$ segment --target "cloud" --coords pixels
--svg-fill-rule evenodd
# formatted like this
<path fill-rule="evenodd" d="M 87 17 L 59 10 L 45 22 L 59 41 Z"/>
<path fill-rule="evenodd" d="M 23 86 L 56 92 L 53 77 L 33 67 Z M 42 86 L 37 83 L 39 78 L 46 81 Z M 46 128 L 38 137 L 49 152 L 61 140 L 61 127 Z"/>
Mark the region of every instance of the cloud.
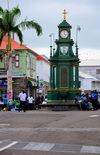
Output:
<path fill-rule="evenodd" d="M 59 25 L 63 20 L 63 11 L 65 8 L 68 12 L 67 17 L 68 23 L 72 25 L 72 34 L 71 38 L 76 42 L 76 29 L 77 25 L 80 25 L 81 29 L 81 30 L 78 34 L 78 45 L 80 49 L 100 49 L 100 22 L 99 18 L 100 12 L 100 0 L 86 0 L 82 1 L 78 0 L 49 0 L 51 1 L 43 0 L 27 0 L 29 1 L 21 0 L 9 0 L 9 4 L 10 8 L 14 7 L 18 4 L 20 8 L 22 13 L 20 20 L 24 20 L 26 16 L 30 20 L 34 19 L 37 22 L 42 26 L 43 30 L 43 35 L 39 37 L 37 37 L 35 30 L 27 30 L 23 31 L 24 40 L 24 44 L 25 44 L 30 48 L 43 50 L 43 52 L 49 49 L 50 43 L 50 42 L 49 34 L 54 33 L 57 40 L 58 36 L 58 29 L 57 25 Z M 7 8 L 7 1 L 5 0 L 0 0 L 0 4 L 3 8 Z"/>
<path fill-rule="evenodd" d="M 79 58 L 82 59 L 100 59 L 100 48 L 99 50 L 97 49 L 90 49 L 82 48 L 84 49 L 79 49 Z"/>

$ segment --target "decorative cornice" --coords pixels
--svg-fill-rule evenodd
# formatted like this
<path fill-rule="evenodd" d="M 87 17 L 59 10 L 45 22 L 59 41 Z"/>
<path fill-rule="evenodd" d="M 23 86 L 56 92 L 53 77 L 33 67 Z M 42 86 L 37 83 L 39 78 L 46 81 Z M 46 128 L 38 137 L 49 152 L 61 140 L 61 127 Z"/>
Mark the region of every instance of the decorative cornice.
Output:
<path fill-rule="evenodd" d="M 67 62 L 71 61 L 75 61 L 80 59 L 49 59 L 49 61 L 58 61 L 56 62 L 65 61 L 69 61 Z"/>
<path fill-rule="evenodd" d="M 59 90 L 58 88 L 58 90 L 53 89 L 49 90 L 46 91 L 50 92 L 53 91 L 51 92 L 55 91 L 53 92 L 68 92 L 73 91 L 77 91 L 81 92 L 83 90 L 75 89 L 69 89 L 71 90 L 67 89 L 63 89 Z"/>

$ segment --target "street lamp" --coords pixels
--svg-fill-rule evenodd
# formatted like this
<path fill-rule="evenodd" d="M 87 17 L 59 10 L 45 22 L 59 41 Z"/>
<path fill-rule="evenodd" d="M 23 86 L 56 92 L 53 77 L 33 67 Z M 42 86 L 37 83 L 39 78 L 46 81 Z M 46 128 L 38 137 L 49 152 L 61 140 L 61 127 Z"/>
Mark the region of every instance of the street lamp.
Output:
<path fill-rule="evenodd" d="M 78 58 L 78 42 L 77 44 L 78 40 L 78 33 L 81 29 L 80 26 L 77 26 L 76 31 L 76 47 L 75 45 L 76 49 L 76 55 Z"/>
<path fill-rule="evenodd" d="M 53 33 L 49 35 L 50 39 L 50 56 L 52 56 L 52 46 L 53 48 L 53 54 L 54 56 L 55 46 L 55 41 L 54 43 L 55 38 L 55 34 Z"/>
<path fill-rule="evenodd" d="M 39 76 L 37 76 L 37 92 L 39 98 Z"/>

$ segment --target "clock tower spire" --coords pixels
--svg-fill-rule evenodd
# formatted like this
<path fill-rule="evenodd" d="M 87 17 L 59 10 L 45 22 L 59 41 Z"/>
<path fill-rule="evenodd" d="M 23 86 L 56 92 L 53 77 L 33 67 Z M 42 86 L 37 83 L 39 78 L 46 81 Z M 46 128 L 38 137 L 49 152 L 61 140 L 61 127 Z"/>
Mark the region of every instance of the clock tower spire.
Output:
<path fill-rule="evenodd" d="M 64 20 L 66 20 L 66 14 L 69 12 L 66 12 L 65 8 L 63 13 L 64 15 Z"/>

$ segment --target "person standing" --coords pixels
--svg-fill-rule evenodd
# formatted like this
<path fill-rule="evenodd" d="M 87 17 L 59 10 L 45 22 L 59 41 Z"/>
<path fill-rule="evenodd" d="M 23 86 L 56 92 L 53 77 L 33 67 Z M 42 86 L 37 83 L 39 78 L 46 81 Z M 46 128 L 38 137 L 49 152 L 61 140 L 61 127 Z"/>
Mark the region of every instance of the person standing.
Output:
<path fill-rule="evenodd" d="M 20 103 L 18 98 L 15 98 L 15 109 L 19 109 Z"/>
<path fill-rule="evenodd" d="M 29 110 L 33 110 L 34 108 L 35 101 L 33 97 L 32 96 L 31 94 L 28 98 L 29 106 Z"/>
<path fill-rule="evenodd" d="M 91 100 L 93 108 L 93 110 L 98 110 L 98 94 L 96 90 L 94 90 L 91 96 Z"/>
<path fill-rule="evenodd" d="M 22 91 L 18 96 L 20 99 L 19 111 L 20 113 L 20 109 L 23 109 L 24 113 L 26 110 L 26 95 L 25 91 Z"/>
<path fill-rule="evenodd" d="M 8 104 L 8 98 L 5 96 L 3 97 L 4 109 L 7 108 Z"/>
<path fill-rule="evenodd" d="M 26 110 L 29 110 L 29 104 L 28 97 L 26 97 Z"/>

